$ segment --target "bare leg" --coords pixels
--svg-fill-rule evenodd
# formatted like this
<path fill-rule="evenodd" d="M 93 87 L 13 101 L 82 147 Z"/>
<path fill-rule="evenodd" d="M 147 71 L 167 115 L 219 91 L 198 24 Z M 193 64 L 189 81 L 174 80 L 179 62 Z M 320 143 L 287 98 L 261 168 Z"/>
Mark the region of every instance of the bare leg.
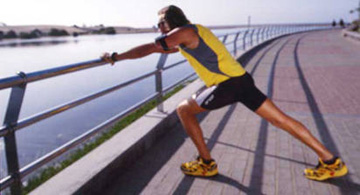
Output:
<path fill-rule="evenodd" d="M 177 108 L 177 113 L 180 119 L 182 124 L 190 138 L 191 138 L 197 149 L 201 157 L 206 160 L 210 160 L 211 156 L 203 137 L 202 131 L 198 122 L 196 118 L 196 114 L 206 111 L 208 111 L 206 109 L 202 108 L 197 104 L 195 100 L 191 99 L 188 99 L 179 104 Z"/>
<path fill-rule="evenodd" d="M 334 157 L 332 153 L 325 148 L 325 146 L 316 139 L 304 125 L 282 112 L 279 108 L 277 108 L 271 100 L 267 99 L 256 111 L 257 114 L 265 119 L 275 126 L 282 129 L 286 131 L 298 139 L 316 152 L 319 157 L 323 160 L 329 160 Z"/>

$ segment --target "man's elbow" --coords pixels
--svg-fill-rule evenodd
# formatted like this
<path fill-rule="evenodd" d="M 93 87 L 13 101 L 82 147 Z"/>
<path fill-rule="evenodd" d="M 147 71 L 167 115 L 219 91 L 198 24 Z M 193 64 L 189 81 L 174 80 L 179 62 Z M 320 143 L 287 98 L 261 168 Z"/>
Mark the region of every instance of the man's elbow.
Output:
<path fill-rule="evenodd" d="M 169 54 L 178 52 L 180 50 L 177 48 L 173 48 L 167 51 L 162 52 L 164 53 L 168 53 Z"/>

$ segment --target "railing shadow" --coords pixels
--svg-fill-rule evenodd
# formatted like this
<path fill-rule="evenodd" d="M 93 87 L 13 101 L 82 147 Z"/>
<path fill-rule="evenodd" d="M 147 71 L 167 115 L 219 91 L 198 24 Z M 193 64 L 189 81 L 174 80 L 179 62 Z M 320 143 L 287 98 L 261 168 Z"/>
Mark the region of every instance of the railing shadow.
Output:
<path fill-rule="evenodd" d="M 266 47 L 266 46 L 271 45 L 270 47 L 266 49 L 266 51 L 261 55 L 263 56 L 259 58 L 258 62 L 262 61 L 261 60 L 271 48 L 272 48 L 279 42 L 278 40 L 280 39 L 270 39 L 272 40 L 268 40 L 263 43 L 260 44 L 256 46 L 250 50 L 248 51 L 237 59 L 238 62 L 245 68 L 253 57 L 256 55 Z M 275 41 L 277 41 L 277 43 L 273 44 L 271 44 Z M 255 71 L 256 68 L 252 70 Z M 287 35 L 283 35 L 281 36 L 285 36 Z M 258 64 L 257 62 L 256 64 Z"/>
<path fill-rule="evenodd" d="M 168 162 L 173 155 L 184 143 L 187 137 L 187 136 L 181 125 L 180 120 L 172 129 L 171 131 L 158 138 L 158 143 L 151 147 L 151 149 L 145 153 L 145 155 L 126 170 L 120 170 L 114 174 L 118 175 L 117 179 L 111 182 L 106 186 L 104 188 L 103 194 L 140 194 L 152 179 Z M 197 117 L 200 122 L 206 117 L 208 113 L 200 113 Z M 93 193 L 94 195 L 97 193 Z"/>
<path fill-rule="evenodd" d="M 223 131 L 225 126 L 230 118 L 236 107 L 236 104 L 234 104 L 230 106 L 228 110 L 219 122 L 218 125 L 215 130 L 211 136 L 210 140 L 207 144 L 209 151 L 211 151 L 214 147 L 216 143 L 222 132 Z M 174 194 L 187 194 L 191 187 L 195 179 L 195 177 L 184 177 L 181 181 L 176 189 L 175 188 Z"/>
<path fill-rule="evenodd" d="M 273 44 L 265 50 L 265 51 L 261 56 L 256 62 L 254 65 L 253 69 L 252 69 L 250 73 L 252 76 L 257 69 L 260 63 L 268 52 L 277 45 L 280 41 L 281 40 L 277 40 L 277 42 Z"/>
<path fill-rule="evenodd" d="M 316 166 L 316 164 L 313 164 L 302 161 L 297 160 L 280 156 L 276 155 L 268 154 L 265 153 L 264 155 L 265 157 L 269 157 L 274 158 L 299 164 L 307 166 Z M 231 147 L 244 151 L 256 154 L 256 150 L 252 150 L 244 147 L 240 147 L 232 144 L 216 141 L 218 142 L 215 143 L 224 145 L 230 147 Z M 207 139 L 205 138 L 205 140 L 209 140 Z"/>
<path fill-rule="evenodd" d="M 337 178 L 331 179 L 324 182 L 335 186 L 336 186 L 341 189 L 342 194 L 360 194 L 360 184 L 356 183 L 355 183 L 348 178 L 344 177 L 346 178 Z M 346 183 L 348 188 L 344 188 L 344 183 Z"/>
<path fill-rule="evenodd" d="M 257 194 L 261 192 L 262 188 L 262 183 L 264 171 L 265 152 L 266 148 L 268 132 L 268 122 L 264 119 L 262 119 L 261 122 L 257 143 L 255 151 L 254 163 L 253 164 L 250 182 L 249 188 L 253 190 Z M 273 95 L 273 91 L 275 71 L 276 66 L 281 52 L 291 39 L 287 39 L 281 46 L 277 51 L 270 70 L 268 83 L 267 94 L 268 98 L 271 99 Z M 251 73 L 252 74 L 254 73 L 258 65 L 262 59 L 265 55 L 263 55 L 256 63 Z M 268 52 L 272 47 L 271 48 L 265 52 Z"/>
<path fill-rule="evenodd" d="M 248 194 L 252 194 L 254 191 L 251 190 L 247 187 L 238 182 L 238 181 L 227 176 L 222 174 L 215 175 L 217 176 L 206 178 L 196 178 L 199 179 L 208 180 L 217 182 L 225 184 L 233 187 L 244 193 Z M 188 186 L 191 186 L 194 180 L 194 177 L 188 176 L 184 178 L 182 183 L 179 185 L 178 189 L 182 189 L 183 190 L 178 190 L 173 193 L 175 195 L 182 195 L 187 193 L 188 191 Z"/>
<path fill-rule="evenodd" d="M 323 116 L 319 108 L 316 100 L 310 87 L 302 70 L 301 65 L 299 59 L 299 53 L 298 51 L 300 43 L 308 34 L 305 34 L 298 39 L 295 45 L 294 52 L 293 51 L 294 56 L 295 66 L 298 73 L 300 82 L 303 89 L 306 95 L 307 100 L 312 116 L 314 120 L 322 142 L 325 146 L 328 149 L 338 157 L 340 153 L 332 136 L 327 125 Z M 345 177 L 328 181 L 328 183 L 338 186 L 342 194 L 350 194 L 354 193 L 359 192 L 359 184 L 354 183 L 351 178 L 347 174 Z"/>

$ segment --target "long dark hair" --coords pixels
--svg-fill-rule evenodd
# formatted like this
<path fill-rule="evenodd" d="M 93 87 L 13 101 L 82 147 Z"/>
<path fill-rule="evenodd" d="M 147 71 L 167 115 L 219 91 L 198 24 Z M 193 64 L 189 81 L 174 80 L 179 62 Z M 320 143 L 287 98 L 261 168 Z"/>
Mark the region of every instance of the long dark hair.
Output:
<path fill-rule="evenodd" d="M 183 26 L 190 23 L 183 12 L 179 7 L 172 5 L 171 5 L 161 9 L 158 13 L 159 15 L 164 14 L 164 18 L 169 25 L 170 29 L 174 29 L 174 28 Z"/>

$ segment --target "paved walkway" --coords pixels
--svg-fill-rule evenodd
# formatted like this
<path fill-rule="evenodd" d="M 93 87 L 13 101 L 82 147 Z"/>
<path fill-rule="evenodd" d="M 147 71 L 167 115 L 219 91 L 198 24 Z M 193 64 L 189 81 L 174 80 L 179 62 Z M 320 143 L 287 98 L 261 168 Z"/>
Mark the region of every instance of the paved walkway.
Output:
<path fill-rule="evenodd" d="M 218 162 L 220 174 L 212 178 L 197 178 L 184 176 L 179 169 L 181 163 L 195 158 L 197 153 L 191 141 L 185 134 L 180 124 L 172 129 L 144 156 L 115 180 L 110 183 L 108 190 L 103 194 L 279 194 L 283 195 L 298 194 L 360 194 L 360 56 L 360 43 L 350 41 L 343 38 L 339 30 L 304 33 L 285 37 L 277 40 L 260 51 L 246 64 L 246 68 L 254 77 L 257 85 L 265 93 L 285 112 L 305 124 L 317 138 L 335 153 L 340 155 L 348 165 L 351 174 L 343 178 L 333 179 L 326 182 L 317 182 L 308 180 L 302 176 L 303 168 L 316 165 L 317 156 L 309 149 L 286 133 L 267 123 L 240 104 L 233 105 L 199 116 L 206 140 L 213 156 Z"/>

